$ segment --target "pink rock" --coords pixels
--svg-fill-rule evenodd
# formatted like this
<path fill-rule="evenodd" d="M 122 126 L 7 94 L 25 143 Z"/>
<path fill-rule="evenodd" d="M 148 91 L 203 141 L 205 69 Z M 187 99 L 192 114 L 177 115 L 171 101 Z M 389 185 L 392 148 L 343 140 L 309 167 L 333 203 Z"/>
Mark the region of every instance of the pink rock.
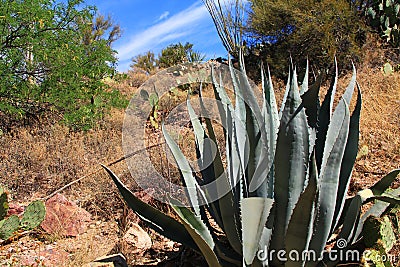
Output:
<path fill-rule="evenodd" d="M 70 236 L 74 237 L 85 232 L 91 219 L 90 213 L 83 209 L 79 207 L 74 203 L 66 199 L 66 197 L 60 194 L 58 194 L 46 201 L 46 215 L 45 219 L 40 226 L 48 233 L 63 236 Z"/>
<path fill-rule="evenodd" d="M 24 211 L 24 207 L 18 204 L 13 203 L 9 203 L 9 207 L 8 211 L 7 216 L 15 215 L 20 216 L 22 215 Z"/>

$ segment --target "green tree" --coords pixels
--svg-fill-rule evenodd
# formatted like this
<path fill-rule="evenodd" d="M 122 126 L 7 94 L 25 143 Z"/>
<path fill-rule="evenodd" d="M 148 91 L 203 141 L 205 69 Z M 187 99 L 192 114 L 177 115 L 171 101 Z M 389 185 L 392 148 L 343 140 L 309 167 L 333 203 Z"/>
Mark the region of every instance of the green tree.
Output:
<path fill-rule="evenodd" d="M 257 45 L 253 45 L 251 49 L 256 50 L 273 68 L 280 73 L 284 73 L 290 56 L 297 65 L 304 65 L 307 57 L 317 70 L 325 70 L 331 65 L 335 56 L 342 65 L 351 66 L 350 62 L 358 60 L 361 56 L 361 47 L 365 40 L 365 27 L 362 18 L 359 14 L 360 1 L 336 0 L 325 0 L 317 1 L 313 0 L 295 1 L 251 0 L 249 18 L 246 26 L 248 34 L 254 37 Z"/>
<path fill-rule="evenodd" d="M 161 68 L 167 68 L 179 64 L 189 62 L 201 61 L 204 60 L 205 56 L 198 52 L 193 50 L 193 44 L 189 43 L 183 44 L 179 43 L 170 45 L 162 50 L 159 56 L 158 61 L 158 66 Z"/>
<path fill-rule="evenodd" d="M 79 7 L 83 0 L 70 0 L 66 3 L 49 0 L 17 1 L 0 0 L 0 113 L 5 116 L 16 118 L 25 118 L 37 114 L 44 109 L 50 108 L 63 114 L 65 122 L 73 128 L 84 129 L 90 128 L 103 115 L 105 110 L 118 99 L 118 92 L 110 90 L 103 82 L 104 78 L 114 75 L 116 61 L 115 52 L 111 47 L 111 43 L 119 36 L 118 27 L 113 27 L 111 21 L 102 17 L 96 17 L 96 7 Z M 111 29 L 108 36 L 104 37 L 108 29 Z"/>

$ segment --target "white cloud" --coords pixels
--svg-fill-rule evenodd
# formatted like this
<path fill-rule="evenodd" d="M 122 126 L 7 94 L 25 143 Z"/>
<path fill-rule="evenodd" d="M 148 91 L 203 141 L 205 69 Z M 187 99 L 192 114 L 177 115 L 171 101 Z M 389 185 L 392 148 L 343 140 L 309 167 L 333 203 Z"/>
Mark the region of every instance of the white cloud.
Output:
<path fill-rule="evenodd" d="M 165 11 L 165 12 L 161 14 L 157 21 L 157 22 L 165 19 L 169 16 L 170 12 L 169 11 Z"/>
<path fill-rule="evenodd" d="M 136 55 L 150 50 L 165 41 L 171 40 L 175 37 L 181 37 L 189 35 L 195 31 L 195 25 L 201 21 L 201 20 L 209 18 L 208 12 L 204 5 L 200 2 L 199 2 L 163 21 L 158 23 L 139 33 L 133 36 L 125 43 L 116 48 L 118 52 L 118 56 L 121 63 L 130 59 Z"/>

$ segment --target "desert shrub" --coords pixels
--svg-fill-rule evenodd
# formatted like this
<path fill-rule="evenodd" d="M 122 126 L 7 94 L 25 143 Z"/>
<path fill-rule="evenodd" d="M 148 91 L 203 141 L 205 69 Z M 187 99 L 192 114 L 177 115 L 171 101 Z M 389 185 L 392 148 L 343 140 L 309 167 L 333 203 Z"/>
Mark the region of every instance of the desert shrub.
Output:
<path fill-rule="evenodd" d="M 287 75 L 286 63 L 290 56 L 298 66 L 304 66 L 307 58 L 312 61 L 314 70 L 325 70 L 329 68 L 335 56 L 341 62 L 342 68 L 351 69 L 351 61 L 358 61 L 361 57 L 361 49 L 366 37 L 366 28 L 362 18 L 349 1 L 333 1 L 329 0 L 319 1 L 270 1 L 252 0 L 250 6 L 250 15 L 245 27 L 253 42 L 248 45 L 251 52 L 258 55 L 270 65 L 274 74 Z"/>
<path fill-rule="evenodd" d="M 114 76 L 116 59 L 115 54 L 111 47 L 111 43 L 120 35 L 119 27 L 113 24 L 110 18 L 97 15 L 95 7 L 81 7 L 82 0 L 73 0 L 66 2 L 57 2 L 49 0 L 37 1 L 1 1 L 0 8 L 0 29 L 2 33 L 0 40 L 0 109 L 1 115 L 19 119 L 23 119 L 38 115 L 44 110 L 54 110 L 60 112 L 63 116 L 63 122 L 75 129 L 88 129 L 101 117 L 111 104 L 110 100 L 118 96 L 118 92 L 110 90 L 105 84 L 103 78 Z"/>

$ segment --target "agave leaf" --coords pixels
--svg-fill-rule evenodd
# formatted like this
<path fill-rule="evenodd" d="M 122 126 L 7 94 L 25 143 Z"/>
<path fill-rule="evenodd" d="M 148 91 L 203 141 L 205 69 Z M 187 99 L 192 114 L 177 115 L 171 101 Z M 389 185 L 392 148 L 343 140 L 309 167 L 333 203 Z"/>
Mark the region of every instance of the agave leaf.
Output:
<path fill-rule="evenodd" d="M 112 179 L 116 185 L 120 193 L 127 204 L 139 217 L 147 223 L 149 227 L 168 238 L 175 241 L 183 244 L 195 250 L 199 251 L 199 249 L 189 233 L 183 225 L 155 208 L 143 202 L 134 195 L 120 180 L 110 169 L 103 165 L 100 165 L 105 169 Z"/>
<path fill-rule="evenodd" d="M 252 126 L 253 130 L 248 131 L 250 139 L 258 140 L 255 142 L 250 142 L 250 155 L 248 167 L 246 171 L 249 178 L 249 186 L 248 188 L 249 196 L 260 197 L 272 197 L 272 193 L 273 187 L 272 181 L 267 180 L 272 165 L 273 159 L 270 155 L 269 150 L 270 148 L 269 143 L 265 137 L 265 131 L 261 131 L 258 125 L 257 126 L 254 122 Z M 260 126 L 263 128 L 266 126 L 262 125 Z"/>
<path fill-rule="evenodd" d="M 316 144 L 316 160 L 319 173 L 321 168 L 322 163 L 322 159 L 324 154 L 324 148 L 326 140 L 326 137 L 331 119 L 334 100 L 337 85 L 338 77 L 338 71 L 336 59 L 335 60 L 335 75 L 333 79 L 326 95 L 320 109 L 318 116 L 318 126 Z"/>
<path fill-rule="evenodd" d="M 272 221 L 271 225 L 272 223 L 273 225 L 274 217 L 274 205 L 271 209 L 270 214 L 267 220 L 266 226 L 263 228 L 259 243 L 259 250 L 265 252 L 263 253 L 268 253 L 269 251 L 270 240 L 271 240 L 273 229 L 269 225 L 269 221 Z M 264 258 L 262 259 L 256 259 L 262 263 L 262 266 L 268 266 L 268 254 L 263 254 L 265 255 L 260 255 Z"/>
<path fill-rule="evenodd" d="M 220 195 L 219 203 L 221 214 L 222 223 L 228 240 L 232 247 L 237 253 L 242 254 L 242 247 L 240 238 L 240 229 L 241 225 L 239 223 L 240 211 L 234 199 L 240 198 L 240 192 L 231 186 L 240 184 L 236 180 L 232 181 L 233 177 L 228 177 L 223 168 L 221 172 L 216 173 L 216 177 L 220 177 L 216 181 L 216 186 L 219 197 Z M 214 90 L 216 98 L 221 101 L 222 105 L 218 105 L 221 118 L 225 124 L 225 138 L 232 138 L 235 122 L 234 112 L 231 106 L 231 102 L 223 87 L 219 86 L 214 83 Z M 236 148 L 229 149 L 227 146 L 228 165 L 233 158 L 229 153 L 236 153 Z M 231 170 L 238 171 L 241 169 L 231 169 L 232 165 L 228 167 Z M 240 164 L 235 164 L 233 167 L 240 167 Z M 234 143 L 235 139 L 231 141 L 226 143 Z M 228 179 L 231 178 L 231 181 Z"/>
<path fill-rule="evenodd" d="M 308 87 L 309 87 L 308 83 L 309 77 L 309 64 L 308 59 L 306 63 L 306 68 L 305 73 L 302 84 L 300 88 L 300 95 L 302 95 L 308 91 Z"/>
<path fill-rule="evenodd" d="M 357 194 L 361 196 L 367 196 L 362 199 L 364 199 L 363 204 L 369 198 L 374 196 L 378 196 L 383 194 L 387 194 L 390 196 L 395 196 L 400 195 L 400 188 L 390 192 L 389 185 L 395 180 L 397 176 L 400 171 L 400 169 L 396 169 L 398 170 L 394 170 L 381 179 L 373 186 L 369 188 L 362 190 Z M 357 229 L 357 237 L 361 233 L 362 227 L 363 222 L 370 214 L 376 217 L 380 217 L 381 215 L 386 209 L 390 204 L 382 201 L 377 200 L 373 206 L 364 213 Z M 354 197 L 346 199 L 340 219 L 337 224 L 337 228 L 344 223 L 349 206 Z"/>
<path fill-rule="evenodd" d="M 162 124 L 162 131 L 165 139 L 178 165 L 180 171 L 183 176 L 190 202 L 197 216 L 200 216 L 200 205 L 198 196 L 198 192 L 204 194 L 201 190 L 194 176 L 193 175 L 191 167 L 188 162 L 186 158 L 178 146 L 172 138 L 168 133 Z"/>
<path fill-rule="evenodd" d="M 315 144 L 316 144 L 317 128 L 318 116 L 320 108 L 319 92 L 320 90 L 322 79 L 322 74 L 317 79 L 315 83 L 301 96 L 302 100 L 302 103 L 298 110 L 305 108 L 305 112 L 307 117 L 307 121 L 309 126 L 309 159 L 313 156 Z M 306 82 L 304 80 L 303 84 Z"/>
<path fill-rule="evenodd" d="M 279 130 L 279 117 L 274 92 L 272 81 L 269 69 L 268 70 L 268 77 L 267 77 L 262 64 L 261 72 L 263 93 L 264 98 L 263 103 L 263 114 L 266 136 L 268 142 L 269 148 L 269 162 L 273 163 L 275 156 L 276 145 L 277 139 L 277 134 Z M 265 197 L 271 198 L 273 197 L 274 183 L 274 166 L 275 165 L 271 164 L 269 173 L 266 179 L 265 188 Z"/>
<path fill-rule="evenodd" d="M 259 196 L 263 197 L 267 195 L 266 188 L 266 177 L 272 164 L 268 157 L 269 144 L 265 132 L 260 130 L 266 126 L 263 125 L 264 120 L 259 106 L 242 64 L 241 73 L 235 72 L 232 65 L 230 65 L 230 69 L 236 96 L 236 116 L 241 123 L 245 126 L 245 131 L 238 126 L 237 135 L 240 151 L 241 161 L 246 174 L 246 193 L 250 196 Z M 247 143 L 241 144 L 246 137 L 250 141 Z"/>
<path fill-rule="evenodd" d="M 224 105 L 225 113 L 227 112 L 226 108 L 228 107 L 230 108 L 233 106 L 231 101 L 223 86 L 222 81 L 221 72 L 220 75 L 220 83 L 219 83 L 216 81 L 214 69 L 212 67 L 211 71 L 212 83 L 213 81 L 215 95 L 217 100 L 222 101 L 220 102 Z M 223 113 L 220 109 L 220 114 Z"/>
<path fill-rule="evenodd" d="M 248 180 L 248 188 L 249 196 L 267 197 L 268 193 L 271 189 L 268 189 L 268 182 L 266 178 L 273 163 L 272 158 L 269 154 L 269 150 L 271 150 L 269 137 L 263 129 L 265 129 L 264 122 L 265 118 L 264 118 L 257 101 L 252 87 L 247 76 L 244 68 L 244 64 L 241 64 L 241 75 L 239 75 L 239 83 L 242 87 L 235 88 L 235 91 L 239 91 L 243 98 L 246 110 L 246 130 L 249 141 L 249 156 L 246 171 L 246 177 Z M 241 63 L 245 62 L 242 54 L 241 59 Z"/>
<path fill-rule="evenodd" d="M 272 80 L 269 68 L 268 67 L 267 76 L 264 69 L 263 66 L 261 70 L 262 84 L 264 99 L 264 106 L 269 107 L 271 111 L 271 113 L 269 113 L 270 117 L 271 124 L 274 128 L 275 129 L 275 133 L 277 133 L 279 128 L 279 119 L 278 110 L 275 97 Z"/>
<path fill-rule="evenodd" d="M 240 73 L 237 73 L 231 63 L 230 62 L 229 67 L 230 73 L 234 89 L 235 97 L 235 108 L 236 116 L 242 123 L 244 126 L 246 123 L 246 104 L 244 100 L 243 89 L 242 79 L 239 78 L 238 75 L 244 75 Z"/>
<path fill-rule="evenodd" d="M 302 97 L 302 107 L 304 107 L 306 111 L 305 110 L 306 113 L 309 125 L 312 129 L 316 129 L 317 127 L 318 116 L 320 107 L 319 94 L 320 89 L 322 81 L 322 75 L 320 75 L 317 79 L 315 83 L 311 86 L 309 90 L 304 93 L 301 97 Z"/>
<path fill-rule="evenodd" d="M 362 197 L 359 195 L 357 195 L 352 198 L 346 213 L 346 215 L 343 226 L 339 234 L 335 240 L 345 240 L 347 245 L 348 246 L 344 247 L 339 248 L 337 241 L 332 249 L 334 251 L 340 251 L 352 249 L 352 245 L 356 238 L 356 232 L 358 224 L 360 220 L 361 207 L 363 203 Z M 331 257 L 327 254 L 325 254 L 322 261 L 319 265 L 328 266 L 337 266 L 339 260 Z"/>
<path fill-rule="evenodd" d="M 393 205 L 400 205 L 400 197 L 394 196 L 384 195 L 380 195 L 382 196 L 377 196 L 373 197 L 373 200 L 377 200 L 392 204 Z"/>
<path fill-rule="evenodd" d="M 241 166 L 238 141 L 236 137 L 236 132 L 234 124 L 233 127 L 228 130 L 229 135 L 226 144 L 226 155 L 227 165 L 229 176 L 232 186 L 233 199 L 234 215 L 235 223 L 240 239 L 241 231 L 240 227 L 241 225 L 241 216 L 240 203 L 244 196 L 243 173 Z"/>
<path fill-rule="evenodd" d="M 380 195 L 386 191 L 395 180 L 398 175 L 399 175 L 400 171 L 400 169 L 396 169 L 392 171 L 391 172 L 381 179 L 369 189 L 373 190 L 372 191 L 374 195 Z"/>
<path fill-rule="evenodd" d="M 314 251 L 319 255 L 323 250 L 328 239 L 333 220 L 337 194 L 341 164 L 347 140 L 349 128 L 350 117 L 348 105 L 343 98 L 339 103 L 334 113 L 327 133 L 323 159 L 318 184 L 319 182 L 319 192 L 316 217 L 314 225 L 314 232 L 310 244 L 310 249 Z"/>
<path fill-rule="evenodd" d="M 234 121 L 236 138 L 236 139 L 241 141 L 238 143 L 238 147 L 239 153 L 238 153 L 241 165 L 242 170 L 245 171 L 247 167 L 247 161 L 249 158 L 249 149 L 250 151 L 249 144 L 249 138 L 247 134 L 246 127 L 246 115 L 247 113 L 246 106 L 242 92 L 242 89 L 239 84 L 240 80 L 236 76 L 236 74 L 232 65 L 230 64 L 229 66 L 233 85 L 235 93 L 235 109 L 234 113 L 232 117 Z M 247 191 L 248 181 L 245 180 L 246 184 L 245 186 Z"/>
<path fill-rule="evenodd" d="M 350 104 L 354 91 L 355 88 L 357 84 L 357 83 L 356 79 L 357 75 L 356 69 L 353 63 L 353 72 L 352 77 L 347 88 L 346 89 L 343 95 L 343 97 L 346 101 L 346 102 Z"/>
<path fill-rule="evenodd" d="M 330 95 L 328 92 L 329 98 L 328 96 L 329 102 L 329 115 L 331 115 L 333 111 L 334 99 L 336 93 L 338 77 L 338 70 L 336 57 L 334 61 L 335 67 L 335 74 L 334 83 L 332 87 L 332 91 Z M 330 87 L 329 91 L 331 89 Z"/>
<path fill-rule="evenodd" d="M 209 266 L 221 266 L 219 261 L 214 251 L 215 244 L 211 234 L 207 227 L 203 222 L 199 216 L 197 216 L 191 211 L 176 201 L 171 200 L 171 206 L 180 218 L 184 226 L 198 246 L 202 254 L 205 258 Z"/>
<path fill-rule="evenodd" d="M 292 79 L 287 98 L 282 114 L 281 123 L 278 136 L 275 159 L 275 174 L 274 195 L 277 213 L 275 215 L 274 230 L 271 242 L 271 249 L 278 251 L 284 249 L 284 239 L 288 224 L 294 208 L 298 200 L 306 185 L 306 178 L 309 149 L 309 136 L 307 120 L 304 109 L 298 110 L 301 100 L 298 88 L 296 74 L 292 72 Z M 280 265 L 275 260 L 273 264 Z"/>
<path fill-rule="evenodd" d="M 223 266 L 232 266 L 232 264 L 235 266 L 241 266 L 243 261 L 242 255 L 240 255 L 234 251 L 229 248 L 225 243 L 219 242 L 218 238 L 214 238 L 215 242 L 215 247 L 214 251 L 215 251 L 218 258 Z"/>
<path fill-rule="evenodd" d="M 220 242 L 218 233 L 222 233 L 212 225 L 207 213 L 206 214 L 206 210 L 210 211 L 210 206 L 206 205 L 200 207 L 201 212 L 201 216 L 200 218 L 205 225 L 206 225 L 209 230 L 215 244 L 214 252 L 217 256 L 219 260 L 221 265 L 226 266 L 231 266 L 231 264 L 235 264 L 237 266 L 241 265 L 242 260 L 242 256 L 233 250 L 228 246 L 224 243 Z M 173 199 L 172 199 L 176 203 L 180 203 Z"/>
<path fill-rule="evenodd" d="M 285 247 L 288 256 L 291 251 L 297 251 L 301 255 L 303 251 L 308 251 L 308 245 L 311 238 L 313 224 L 315 205 L 315 200 L 317 193 L 317 176 L 318 178 L 317 168 L 315 160 L 315 156 L 313 156 L 310 162 L 310 175 L 309 182 L 305 190 L 301 195 L 291 217 L 286 234 L 285 241 Z M 285 264 L 285 266 L 303 266 L 304 261 L 293 261 L 289 259 Z"/>
<path fill-rule="evenodd" d="M 214 160 L 211 165 L 206 168 L 202 171 L 203 181 L 205 185 L 212 182 L 219 176 L 215 175 L 224 172 L 224 167 L 222 163 L 221 154 L 218 145 L 216 145 L 216 152 Z M 217 140 L 215 134 L 210 117 L 207 113 L 207 111 L 204 105 L 202 97 L 202 91 L 200 88 L 199 94 L 199 98 L 201 110 L 202 114 L 205 114 L 204 119 L 207 128 L 208 136 L 214 144 L 217 144 Z M 210 203 L 210 213 L 222 230 L 223 228 L 224 230 L 220 207 L 219 200 L 215 200 L 214 202 Z M 214 186 L 212 187 L 207 187 L 206 192 L 204 193 L 213 195 L 217 194 L 217 190 Z"/>
<path fill-rule="evenodd" d="M 360 88 L 358 88 L 358 96 L 356 106 L 350 119 L 350 122 L 348 139 L 344 153 L 340 171 L 339 184 L 337 196 L 336 201 L 337 204 L 335 208 L 334 218 L 336 218 L 336 220 L 332 226 L 331 231 L 331 235 L 335 229 L 336 229 L 342 212 L 344 207 L 346 197 L 350 182 L 351 175 L 358 151 L 359 135 L 359 127 L 360 115 L 362 103 L 362 97 Z M 355 83 L 355 74 L 354 72 L 352 81 Z M 354 87 L 350 90 L 354 90 Z"/>
<path fill-rule="evenodd" d="M 363 225 L 366 219 L 371 216 L 377 217 L 381 217 L 382 214 L 387 210 L 390 205 L 390 203 L 384 201 L 376 200 L 372 207 L 371 207 L 362 215 L 357 227 L 356 238 L 360 238 L 360 236 L 362 232 Z M 398 188 L 390 192 L 387 191 L 384 193 L 390 196 L 395 196 L 400 197 L 400 188 Z"/>
<path fill-rule="evenodd" d="M 218 102 L 218 107 L 224 130 L 225 139 L 232 138 L 233 134 L 234 123 L 234 119 L 232 115 L 234 111 L 233 110 L 231 101 L 224 88 L 222 84 L 222 78 L 220 72 L 220 85 L 215 80 L 213 69 L 212 70 L 212 77 L 214 89 L 215 96 Z M 217 175 L 216 178 L 224 172 L 224 167 L 222 163 L 221 155 L 218 145 L 217 147 L 217 151 L 214 168 Z M 217 144 L 217 140 L 210 119 L 206 117 L 205 120 L 207 129 L 209 136 L 214 143 Z M 204 104 L 203 106 L 202 101 L 200 98 L 200 103 L 202 107 L 203 111 L 205 111 Z M 236 184 L 237 181 L 232 181 L 232 186 Z M 227 149 L 227 153 L 229 153 L 228 148 Z M 240 164 L 237 165 L 239 168 Z"/>
<path fill-rule="evenodd" d="M 243 256 L 247 265 L 252 264 L 257 251 L 259 242 L 258 242 L 261 238 L 263 232 L 264 226 L 268 218 L 271 209 L 273 204 L 273 200 L 272 199 L 257 197 L 251 197 L 249 198 L 244 198 L 241 203 L 242 211 L 242 220 L 243 242 Z"/>
<path fill-rule="evenodd" d="M 187 105 L 188 111 L 194 131 L 195 136 L 196 148 L 198 149 L 199 153 L 199 161 L 200 169 L 204 168 L 206 163 L 210 162 L 210 157 L 212 153 L 211 147 L 207 146 L 208 142 L 204 142 L 207 137 L 204 129 L 201 123 L 192 106 L 189 97 L 187 100 Z M 207 154 L 204 153 L 206 152 Z"/>
<path fill-rule="evenodd" d="M 223 86 L 222 87 L 222 77 L 221 79 L 221 83 L 219 86 L 215 80 L 213 70 L 212 71 L 212 76 L 214 87 L 214 91 L 216 99 L 220 102 L 218 106 L 220 115 L 224 128 L 224 133 L 226 141 L 226 149 L 229 174 L 231 181 L 232 186 L 238 183 L 240 175 L 241 167 L 243 171 L 245 167 L 240 158 L 239 146 L 237 142 L 236 132 L 240 130 L 236 130 L 239 126 L 241 132 L 245 132 L 245 128 L 243 124 L 239 121 L 235 122 L 239 118 L 235 117 L 235 112 L 232 107 L 232 103 Z M 206 127 L 210 131 L 211 125 Z M 216 142 L 215 134 L 213 141 Z M 247 138 L 246 140 L 243 142 L 247 142 Z"/>
<path fill-rule="evenodd" d="M 360 219 L 361 211 L 361 207 L 363 203 L 362 199 L 360 195 L 356 195 L 352 200 L 347 210 L 345 219 L 343 225 L 343 226 L 338 236 L 338 239 L 342 239 L 346 240 L 347 244 L 350 245 L 355 241 L 357 227 Z"/>
<path fill-rule="evenodd" d="M 214 160 L 213 155 L 212 147 L 207 139 L 208 138 L 203 127 L 190 102 L 188 98 L 187 103 L 188 110 L 194 130 L 196 142 L 196 149 L 199 155 L 199 164 L 204 184 L 212 183 L 217 178 L 215 174 L 215 167 L 216 169 L 218 164 L 223 171 L 222 160 L 221 162 L 219 151 L 217 151 Z M 220 216 L 219 201 L 211 201 L 209 198 L 210 195 L 216 195 L 217 193 L 215 187 L 206 186 L 204 192 L 207 203 L 209 203 L 210 212 L 213 217 L 216 221 L 219 226 L 223 229 L 222 220 Z"/>
<path fill-rule="evenodd" d="M 284 95 L 281 106 L 279 112 L 279 119 L 281 120 L 284 108 L 287 101 L 288 94 L 290 90 L 291 82 L 293 78 L 292 75 L 293 75 L 292 66 L 291 64 L 289 67 L 289 72 L 288 78 Z"/>

